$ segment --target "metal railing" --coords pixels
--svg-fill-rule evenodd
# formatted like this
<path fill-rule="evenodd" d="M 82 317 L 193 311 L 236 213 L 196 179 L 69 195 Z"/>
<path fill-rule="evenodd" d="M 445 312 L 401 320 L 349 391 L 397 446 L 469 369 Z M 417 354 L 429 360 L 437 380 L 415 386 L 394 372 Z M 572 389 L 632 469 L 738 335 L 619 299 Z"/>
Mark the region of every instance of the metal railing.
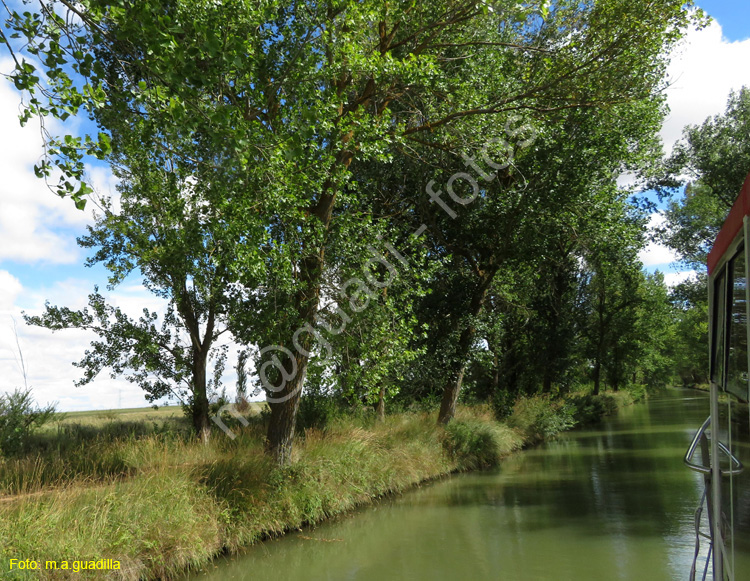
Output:
<path fill-rule="evenodd" d="M 712 471 L 712 464 L 709 451 L 708 439 L 706 432 L 712 422 L 709 416 L 696 433 L 684 457 L 685 464 L 691 469 L 703 475 L 704 483 L 704 489 L 700 503 L 695 513 L 695 551 L 689 577 L 689 581 L 696 581 L 697 565 L 701 547 L 701 537 L 709 541 L 706 560 L 701 579 L 706 580 L 712 557 L 723 559 L 724 549 L 724 539 L 714 539 L 712 534 L 704 533 L 701 528 L 703 509 L 705 503 L 709 531 L 713 531 L 714 516 L 711 505 Z M 744 467 L 741 461 L 720 441 L 717 434 L 716 447 L 729 458 L 729 467 L 718 469 L 721 476 L 732 476 L 741 473 Z M 692 458 L 700 445 L 701 451 L 701 464 L 697 464 Z M 722 525 L 726 523 L 726 518 L 722 511 L 719 517 Z M 730 580 L 734 577 L 730 574 Z"/>
<path fill-rule="evenodd" d="M 704 475 L 711 473 L 711 467 L 710 462 L 707 464 L 697 464 L 692 460 L 700 442 L 711 422 L 710 416 L 704 422 L 701 427 L 696 433 L 685 455 L 684 460 L 685 464 L 691 469 Z M 730 468 L 726 469 L 721 469 L 721 475 L 723 476 L 740 474 L 744 469 L 742 462 L 732 454 L 732 453 L 720 440 L 717 444 L 720 451 L 724 453 L 730 460 Z"/>

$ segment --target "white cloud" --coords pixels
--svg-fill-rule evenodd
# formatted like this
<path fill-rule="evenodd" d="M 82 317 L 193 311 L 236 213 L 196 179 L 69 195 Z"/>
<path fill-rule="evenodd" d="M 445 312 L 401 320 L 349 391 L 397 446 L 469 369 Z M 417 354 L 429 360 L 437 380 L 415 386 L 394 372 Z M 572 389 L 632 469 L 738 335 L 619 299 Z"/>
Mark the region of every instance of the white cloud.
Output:
<path fill-rule="evenodd" d="M 157 313 L 161 316 L 165 313 L 167 304 L 165 300 L 156 296 L 147 289 L 141 284 L 119 286 L 116 293 L 110 293 L 109 297 L 110 303 L 114 306 L 119 308 L 130 317 L 137 318 L 142 317 L 144 309 Z"/>
<path fill-rule="evenodd" d="M 82 376 L 81 370 L 73 366 L 72 362 L 80 360 L 95 334 L 77 330 L 53 332 L 43 328 L 28 326 L 18 317 L 14 317 L 16 321 L 15 330 L 11 317 L 0 315 L 0 372 L 4 378 L 2 391 L 10 391 L 25 384 L 32 388 L 35 400 L 40 403 L 58 402 L 59 410 L 72 411 L 82 409 L 102 409 L 115 407 L 119 404 L 125 407 L 137 407 L 147 405 L 142 392 L 139 388 L 120 379 L 111 379 L 106 372 L 83 388 L 76 388 L 73 383 Z M 20 353 L 23 357 L 23 366 L 21 364 Z M 27 372 L 24 379 L 23 367 Z"/>
<path fill-rule="evenodd" d="M 674 272 L 664 273 L 664 278 L 665 284 L 669 287 L 673 287 L 680 283 L 690 279 L 694 279 L 697 274 L 695 270 L 686 270 L 684 271 L 680 271 Z"/>
<path fill-rule="evenodd" d="M 620 175 L 617 180 L 617 185 L 619 188 L 626 189 L 631 187 L 637 184 L 637 177 L 635 173 L 627 171 Z"/>
<path fill-rule="evenodd" d="M 80 330 L 68 330 L 53 332 L 47 329 L 25 325 L 21 313 L 22 309 L 29 314 L 41 314 L 45 300 L 49 299 L 51 303 L 78 309 L 86 305 L 88 293 L 92 290 L 90 281 L 72 279 L 55 282 L 45 289 L 25 290 L 17 279 L 5 271 L 0 270 L 0 376 L 4 380 L 0 385 L 0 392 L 7 392 L 26 384 L 33 389 L 34 398 L 40 403 L 58 402 L 58 408 L 65 411 L 122 407 L 139 407 L 147 405 L 143 390 L 121 378 L 113 379 L 105 371 L 90 384 L 81 388 L 74 388 L 74 382 L 82 376 L 81 370 L 73 366 L 72 362 L 80 360 L 92 340 L 96 337 L 94 333 Z M 127 312 L 135 310 L 136 303 L 156 310 L 163 302 L 141 287 L 141 294 L 133 287 L 122 294 L 112 293 L 109 298 L 116 304 L 123 302 L 128 304 Z"/>
<path fill-rule="evenodd" d="M 681 137 L 683 128 L 690 124 L 701 124 L 707 117 L 724 113 L 729 93 L 733 90 L 738 90 L 743 86 L 750 86 L 750 69 L 744 65 L 750 61 L 750 39 L 730 42 L 723 36 L 721 25 L 715 21 L 703 30 L 691 29 L 674 54 L 668 69 L 668 75 L 671 85 L 666 92 L 670 113 L 663 125 L 661 133 L 666 153 L 670 152 L 675 142 Z M 668 267 L 677 260 L 676 254 L 665 246 L 651 242 L 640 254 L 640 260 L 650 271 L 657 267 Z M 665 279 L 670 286 L 691 275 L 692 271 L 665 273 Z M 664 218 L 659 214 L 652 214 L 650 228 L 663 224 Z"/>
<path fill-rule="evenodd" d="M 639 257 L 644 266 L 648 268 L 658 266 L 668 265 L 676 261 L 678 258 L 672 250 L 663 245 L 651 242 L 646 247 L 639 255 Z"/>
<path fill-rule="evenodd" d="M 663 245 L 655 242 L 650 242 L 639 254 L 639 258 L 645 267 L 652 271 L 654 267 L 668 265 L 678 260 L 678 257 L 674 251 Z M 664 225 L 666 219 L 661 212 L 656 212 L 651 214 L 647 228 L 651 234 L 658 228 Z"/>
<path fill-rule="evenodd" d="M 676 50 L 668 69 L 668 74 L 671 85 L 667 91 L 667 98 L 671 112 L 664 124 L 661 134 L 665 145 L 666 151 L 670 151 L 675 141 L 680 138 L 684 126 L 688 124 L 700 124 L 706 117 L 722 113 L 725 109 L 728 96 L 731 90 L 737 90 L 746 85 L 750 86 L 750 68 L 746 66 L 750 59 L 750 39 L 742 41 L 730 42 L 723 36 L 720 24 L 714 20 L 709 26 L 702 30 L 691 29 L 680 47 Z"/>
<path fill-rule="evenodd" d="M 53 227 L 69 225 L 71 221 L 60 206 L 63 201 L 54 196 L 34 174 L 32 169 L 42 153 L 40 132 L 31 123 L 24 128 L 20 128 L 16 114 L 19 98 L 7 82 L 0 82 L 0 133 L 4 136 L 0 143 L 0 155 L 3 179 L 0 183 L 0 203 L 2 207 L 0 214 L 0 260 L 9 259 L 25 262 L 44 260 L 54 263 L 73 263 L 78 255 L 74 240 L 63 237 L 53 231 Z"/>
<path fill-rule="evenodd" d="M 43 151 L 39 122 L 32 119 L 25 127 L 21 127 L 18 120 L 20 96 L 7 80 L 0 78 L 0 135 L 4 136 L 0 142 L 0 168 L 3 178 L 0 183 L 0 261 L 9 260 L 25 263 L 73 264 L 82 262 L 82 253 L 76 244 L 75 239 L 93 219 L 93 204 L 85 211 L 77 210 L 71 200 L 58 198 L 33 171 L 33 167 L 41 158 Z M 113 191 L 114 181 L 108 169 L 88 167 L 88 173 L 95 189 L 106 195 Z M 0 60 L 0 72 L 12 69 L 8 60 Z M 61 126 L 53 121 L 47 121 L 47 126 L 55 133 Z M 75 123 L 69 123 L 65 130 L 72 130 Z"/>
<path fill-rule="evenodd" d="M 9 272 L 4 270 L 0 270 L 0 314 L 6 312 L 11 312 L 13 309 L 15 301 L 22 291 L 22 286 L 19 280 Z"/>

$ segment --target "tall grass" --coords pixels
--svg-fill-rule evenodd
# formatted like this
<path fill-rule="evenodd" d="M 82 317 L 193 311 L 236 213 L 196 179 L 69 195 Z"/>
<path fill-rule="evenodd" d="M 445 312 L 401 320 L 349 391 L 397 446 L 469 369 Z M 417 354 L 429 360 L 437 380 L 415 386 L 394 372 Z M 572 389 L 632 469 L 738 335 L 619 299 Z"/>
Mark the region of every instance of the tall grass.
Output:
<path fill-rule="evenodd" d="M 99 425 L 68 423 L 32 435 L 27 442 L 28 453 L 22 455 L 0 456 L 0 495 L 29 494 L 46 488 L 63 486 L 73 481 L 102 482 L 133 475 L 141 465 L 137 459 L 140 450 L 148 447 L 147 441 L 186 442 L 189 438 L 189 427 L 186 422 L 170 423 L 108 421 Z"/>
<path fill-rule="evenodd" d="M 485 407 L 478 406 L 472 409 L 464 409 L 459 411 L 457 418 L 446 427 L 443 443 L 444 447 L 449 455 L 462 470 L 471 470 L 491 467 L 497 465 L 503 456 L 523 447 L 524 443 L 523 436 L 517 431 L 512 429 L 507 425 L 492 421 L 494 411 L 489 406 Z"/>

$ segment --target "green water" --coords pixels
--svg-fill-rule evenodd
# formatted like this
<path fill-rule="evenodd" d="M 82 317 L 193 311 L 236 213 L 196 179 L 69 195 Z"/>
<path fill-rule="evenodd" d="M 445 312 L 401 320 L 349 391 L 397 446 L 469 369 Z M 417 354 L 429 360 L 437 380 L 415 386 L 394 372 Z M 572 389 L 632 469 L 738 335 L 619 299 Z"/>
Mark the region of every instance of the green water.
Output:
<path fill-rule="evenodd" d="M 682 458 L 693 434 L 708 413 L 708 398 L 697 392 L 672 391 L 645 404 L 631 406 L 593 430 L 573 431 L 542 447 L 524 452 L 504 462 L 498 471 L 457 476 L 412 491 L 327 524 L 255 546 L 242 555 L 216 561 L 207 572 L 191 576 L 190 580 L 352 580 L 363 581 L 408 580 L 598 581 L 617 580 L 651 581 L 687 579 L 694 548 L 693 515 L 702 491 L 701 479 L 683 466 Z"/>

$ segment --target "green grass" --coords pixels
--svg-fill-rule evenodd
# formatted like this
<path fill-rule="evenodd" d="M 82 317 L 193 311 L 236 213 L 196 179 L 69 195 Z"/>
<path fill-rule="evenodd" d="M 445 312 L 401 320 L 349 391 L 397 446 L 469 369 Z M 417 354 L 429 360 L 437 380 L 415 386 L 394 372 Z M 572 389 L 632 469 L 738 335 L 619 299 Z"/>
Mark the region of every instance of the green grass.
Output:
<path fill-rule="evenodd" d="M 89 485 L 127 478 L 136 474 L 149 462 L 140 458 L 145 450 L 152 450 L 155 441 L 163 448 L 182 445 L 192 439 L 191 425 L 178 406 L 156 409 L 150 408 L 138 408 L 110 411 L 74 412 L 44 427 L 28 438 L 25 454 L 0 458 L 0 500 L 9 495 L 32 494 L 48 488 L 60 488 L 83 482 Z M 255 402 L 247 412 L 248 417 L 256 416 L 265 404 Z"/>
<path fill-rule="evenodd" d="M 4 579 L 70 579 L 103 578 L 102 573 L 53 571 L 34 573 L 7 570 L 9 558 L 61 561 L 115 559 L 121 563 L 121 572 L 109 572 L 107 578 L 132 579 L 178 578 L 186 569 L 202 567 L 223 551 L 234 551 L 258 540 L 325 519 L 428 480 L 457 471 L 492 465 L 530 441 L 525 431 L 494 421 L 489 406 L 460 407 L 457 416 L 447 429 L 437 426 L 434 413 L 402 413 L 388 416 L 382 424 L 365 417 L 338 417 L 326 427 L 303 430 L 296 439 L 293 465 L 279 469 L 263 453 L 265 427 L 261 416 L 255 416 L 247 427 L 237 428 L 234 441 L 217 432 L 206 446 L 182 433 L 157 429 L 140 434 L 104 436 L 109 425 L 123 425 L 108 418 L 100 425 L 97 411 L 77 418 L 100 436 L 81 440 L 60 452 L 0 463 L 0 485 L 14 494 L 0 498 L 0 567 Z M 140 423 L 153 422 L 148 410 L 129 410 L 150 418 Z M 58 427 L 65 438 L 71 427 Z"/>

